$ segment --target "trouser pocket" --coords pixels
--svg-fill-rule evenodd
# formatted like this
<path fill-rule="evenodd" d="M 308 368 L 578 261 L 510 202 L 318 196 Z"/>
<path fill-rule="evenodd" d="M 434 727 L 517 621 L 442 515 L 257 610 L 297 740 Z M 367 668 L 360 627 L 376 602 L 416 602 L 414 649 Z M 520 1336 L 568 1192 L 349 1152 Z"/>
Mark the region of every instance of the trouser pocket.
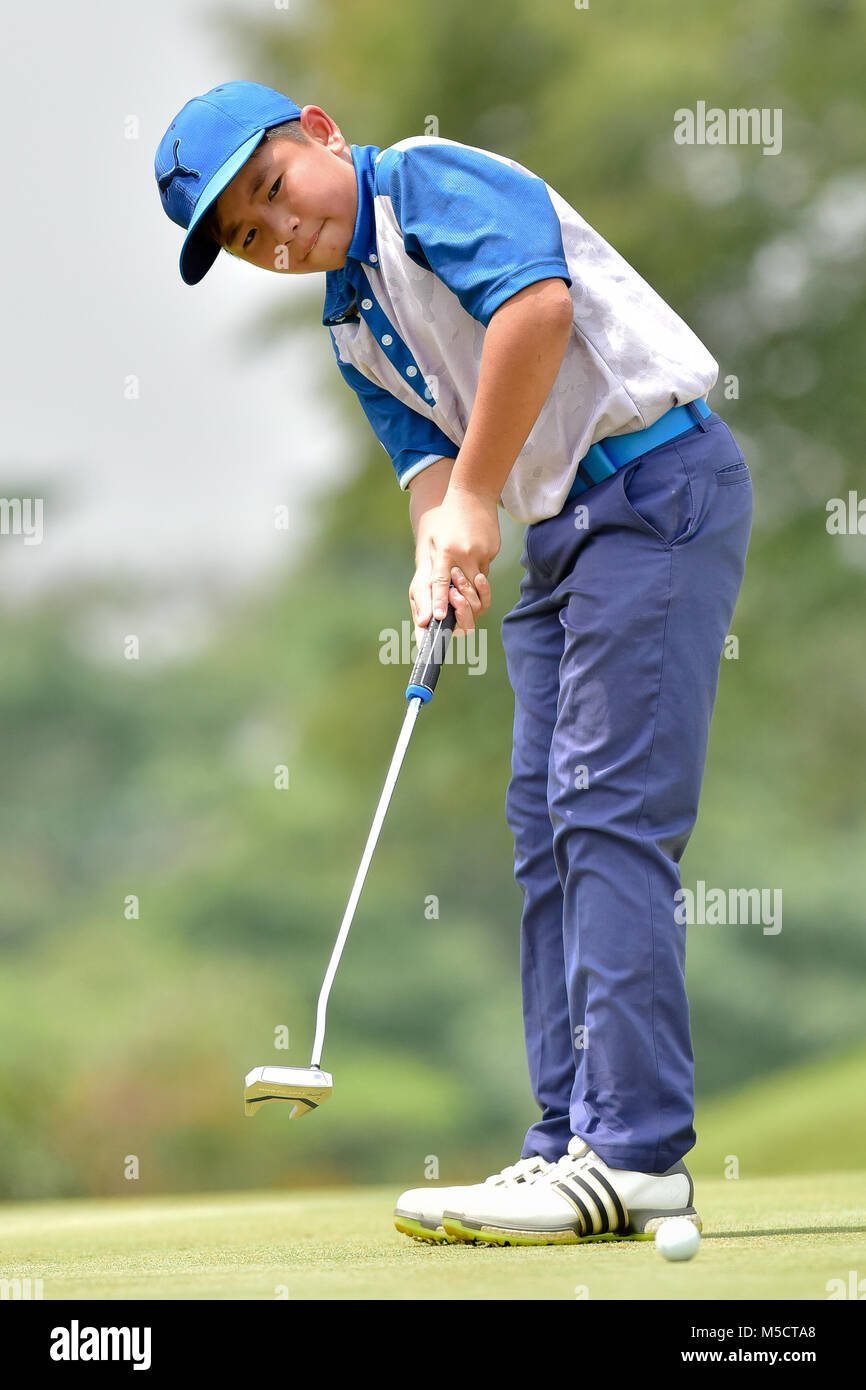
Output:
<path fill-rule="evenodd" d="M 685 462 L 676 449 L 666 446 L 645 456 L 622 469 L 622 491 L 625 502 L 637 521 L 647 528 L 666 545 L 671 545 L 687 533 L 693 524 L 695 513 L 695 499 L 690 475 Z"/>

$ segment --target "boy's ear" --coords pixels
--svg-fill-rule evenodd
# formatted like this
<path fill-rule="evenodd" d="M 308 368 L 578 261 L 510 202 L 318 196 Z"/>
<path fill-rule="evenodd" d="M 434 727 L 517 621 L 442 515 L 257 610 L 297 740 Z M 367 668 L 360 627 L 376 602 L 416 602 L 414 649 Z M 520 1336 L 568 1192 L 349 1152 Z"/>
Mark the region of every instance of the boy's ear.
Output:
<path fill-rule="evenodd" d="M 327 146 L 335 142 L 340 149 L 346 144 L 338 125 L 323 109 L 313 105 L 307 105 L 301 109 L 300 123 L 302 131 L 310 139 Z"/>

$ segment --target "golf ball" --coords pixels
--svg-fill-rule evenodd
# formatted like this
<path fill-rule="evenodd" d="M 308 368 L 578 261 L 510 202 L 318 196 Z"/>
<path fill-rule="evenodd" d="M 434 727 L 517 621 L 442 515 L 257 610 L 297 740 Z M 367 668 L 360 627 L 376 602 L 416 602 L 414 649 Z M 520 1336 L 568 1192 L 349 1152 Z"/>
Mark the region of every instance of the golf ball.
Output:
<path fill-rule="evenodd" d="M 673 1217 L 663 1222 L 656 1231 L 655 1240 L 656 1248 L 667 1261 L 684 1261 L 693 1258 L 700 1246 L 701 1236 L 696 1226 L 687 1217 Z"/>

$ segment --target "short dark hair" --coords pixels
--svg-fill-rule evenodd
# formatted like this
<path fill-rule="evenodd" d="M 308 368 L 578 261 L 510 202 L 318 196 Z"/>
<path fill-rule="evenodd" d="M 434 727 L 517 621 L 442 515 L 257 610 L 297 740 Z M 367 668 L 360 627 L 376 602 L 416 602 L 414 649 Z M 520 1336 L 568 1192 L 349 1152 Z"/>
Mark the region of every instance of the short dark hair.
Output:
<path fill-rule="evenodd" d="M 290 139 L 299 142 L 307 142 L 308 138 L 301 127 L 300 117 L 295 119 L 267 128 L 257 149 L 263 144 L 281 138 Z M 223 250 L 223 242 L 219 222 L 216 198 L 199 223 L 201 234 L 207 237 Z"/>

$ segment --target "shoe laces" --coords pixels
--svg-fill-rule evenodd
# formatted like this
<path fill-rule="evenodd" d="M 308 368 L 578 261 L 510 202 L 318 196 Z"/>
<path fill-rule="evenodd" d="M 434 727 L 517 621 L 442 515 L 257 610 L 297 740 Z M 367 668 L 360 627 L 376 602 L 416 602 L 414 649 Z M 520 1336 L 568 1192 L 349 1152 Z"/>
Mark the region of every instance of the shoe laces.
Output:
<path fill-rule="evenodd" d="M 572 1174 L 578 1169 L 585 1166 L 591 1162 L 600 1162 L 599 1158 L 584 1140 L 575 1135 L 570 1142 L 566 1153 L 547 1169 L 548 1177 L 553 1178 L 566 1177 Z"/>
<path fill-rule="evenodd" d="M 536 1155 L 518 1160 L 517 1162 L 502 1169 L 500 1173 L 486 1180 L 492 1185 L 512 1186 L 516 1183 L 531 1182 L 546 1173 L 551 1165 L 540 1156 Z"/>

